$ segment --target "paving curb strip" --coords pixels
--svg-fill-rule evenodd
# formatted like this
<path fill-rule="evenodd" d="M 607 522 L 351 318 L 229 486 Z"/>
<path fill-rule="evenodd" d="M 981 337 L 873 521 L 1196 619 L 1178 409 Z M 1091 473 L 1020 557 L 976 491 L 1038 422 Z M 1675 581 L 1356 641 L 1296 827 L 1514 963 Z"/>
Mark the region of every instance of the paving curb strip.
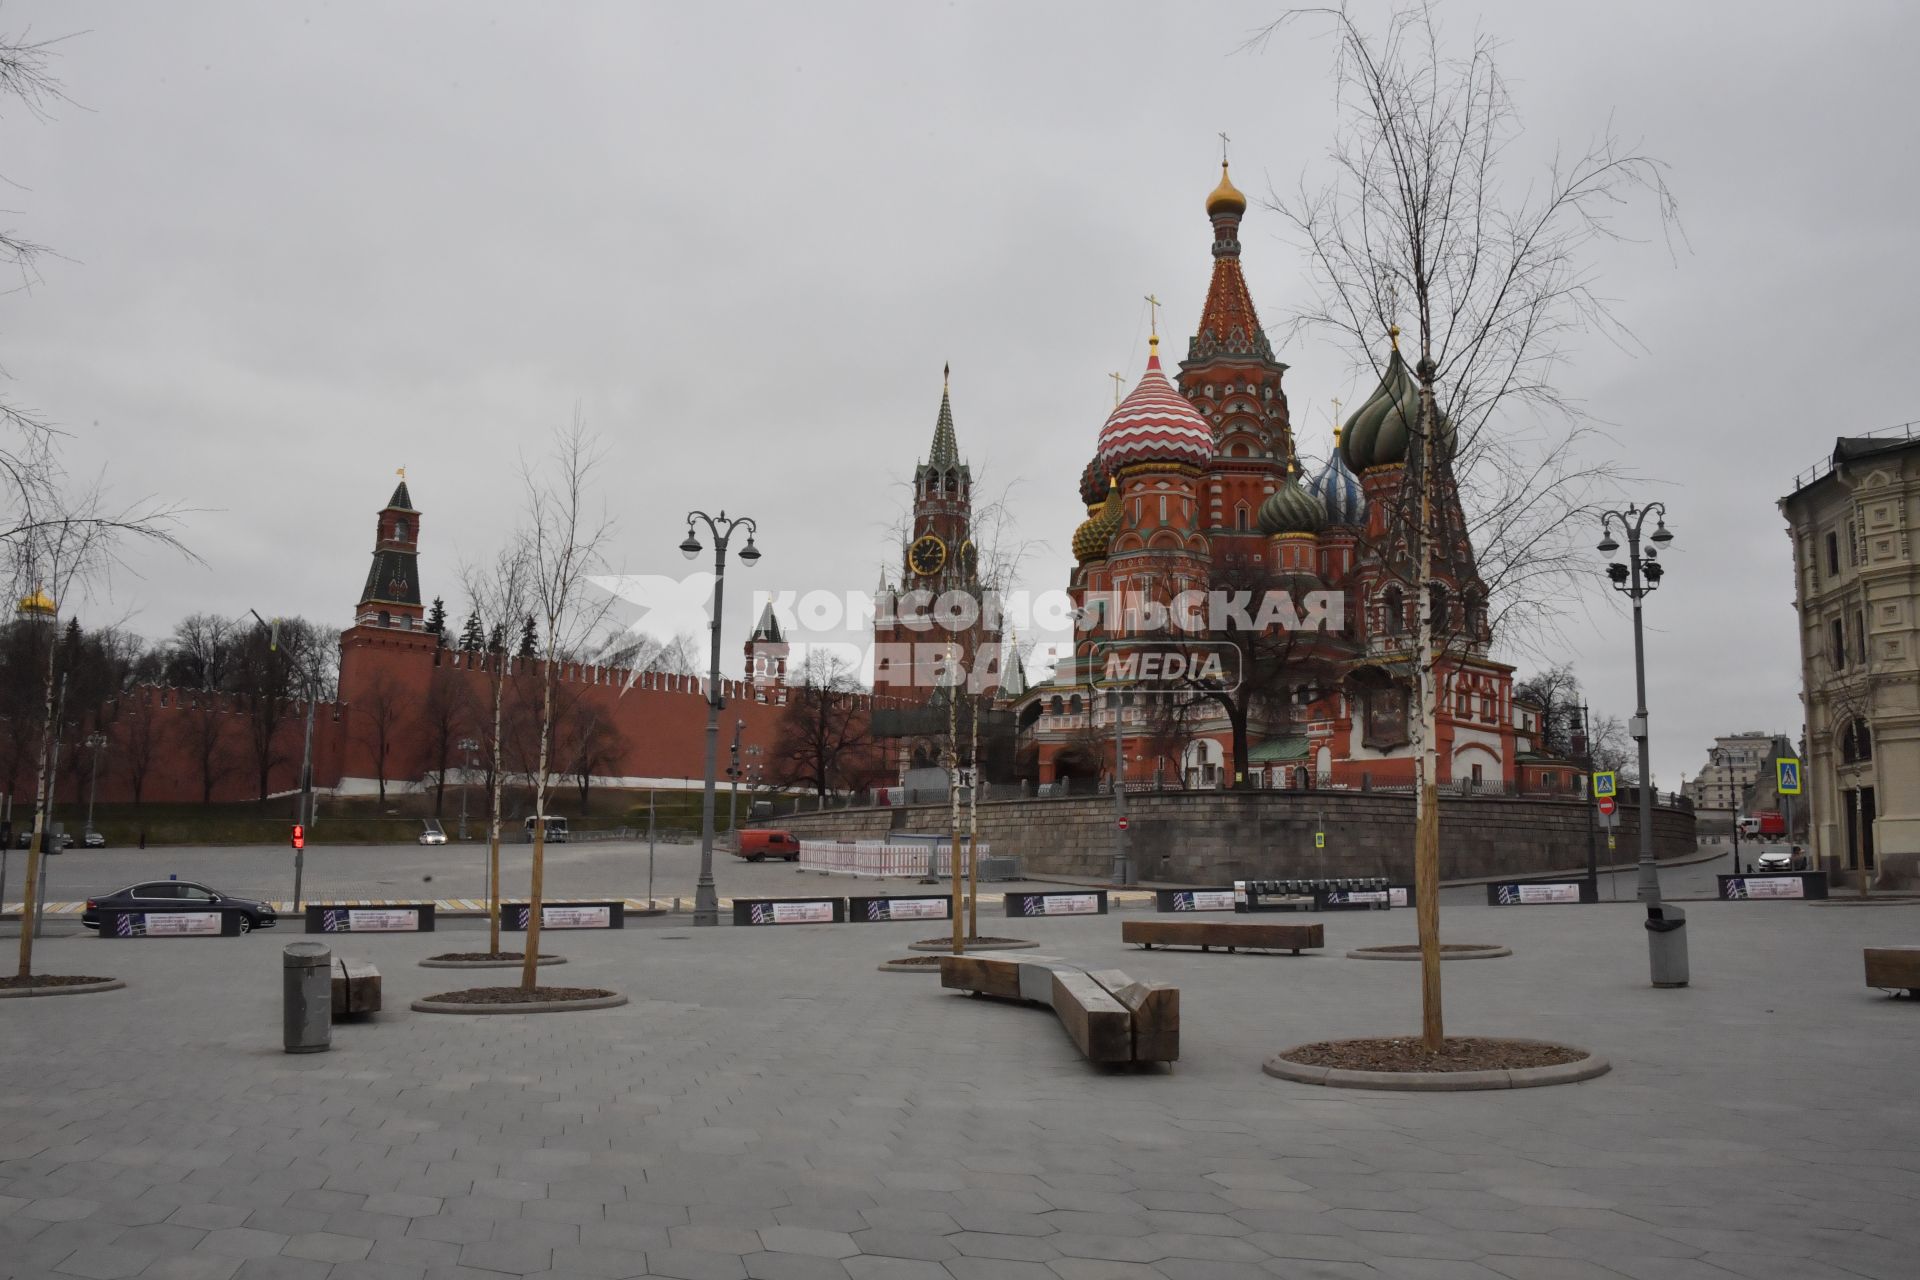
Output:
<path fill-rule="evenodd" d="M 1421 957 L 1419 951 L 1403 952 L 1390 952 L 1376 949 L 1362 948 L 1346 952 L 1346 958 L 1363 960 L 1418 961 Z M 1469 951 L 1442 952 L 1439 958 L 1443 961 L 1509 957 L 1513 953 L 1508 947 L 1492 945 Z"/>
<path fill-rule="evenodd" d="M 459 961 L 429 959 L 418 961 L 420 967 L 443 969 L 469 969 L 524 968 L 524 960 Z M 568 963 L 565 957 L 551 955 L 541 955 L 537 961 L 537 968 Z"/>
<path fill-rule="evenodd" d="M 1022 940 L 969 941 L 963 944 L 965 953 L 969 954 L 980 952 L 1004 950 L 1030 949 L 1039 947 L 1039 942 Z M 909 943 L 909 950 L 932 954 L 951 954 L 951 942 L 944 940 Z"/>
<path fill-rule="evenodd" d="M 1540 1087 L 1581 1082 L 1609 1072 L 1611 1063 L 1588 1050 L 1580 1060 L 1545 1067 L 1457 1072 L 1384 1072 L 1356 1070 L 1294 1063 L 1283 1058 L 1286 1050 L 1263 1063 L 1263 1072 L 1269 1076 L 1301 1083 L 1335 1087 L 1388 1091 L 1448 1092 Z M 1545 1041 L 1515 1041 L 1524 1044 L 1553 1044 Z"/>
<path fill-rule="evenodd" d="M 0 998 L 32 998 L 100 993 L 123 989 L 127 986 L 123 980 L 110 979 L 105 982 L 81 985 L 69 985 L 0 990 Z"/>
<path fill-rule="evenodd" d="M 628 997 L 623 994 L 587 1000 L 530 1002 L 510 1004 L 458 1004 L 419 1000 L 412 1002 L 411 1009 L 417 1012 L 437 1014 L 528 1014 L 596 1010 L 616 1007 L 628 1004 Z"/>
<path fill-rule="evenodd" d="M 878 971 L 896 973 L 921 973 L 937 975 L 941 972 L 939 966 L 913 965 L 890 961 L 877 965 Z"/>

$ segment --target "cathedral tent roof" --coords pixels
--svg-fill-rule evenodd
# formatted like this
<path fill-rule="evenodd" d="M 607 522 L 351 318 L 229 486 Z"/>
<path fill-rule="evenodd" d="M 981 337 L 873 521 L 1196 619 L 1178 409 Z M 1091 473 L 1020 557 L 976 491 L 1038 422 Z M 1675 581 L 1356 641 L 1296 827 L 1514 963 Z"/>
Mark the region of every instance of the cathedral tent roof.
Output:
<path fill-rule="evenodd" d="M 1147 368 L 1137 386 L 1110 415 L 1099 436 L 1098 459 L 1111 473 L 1131 464 L 1147 462 L 1176 463 L 1204 466 L 1213 454 L 1212 431 L 1162 372 L 1155 336 Z"/>

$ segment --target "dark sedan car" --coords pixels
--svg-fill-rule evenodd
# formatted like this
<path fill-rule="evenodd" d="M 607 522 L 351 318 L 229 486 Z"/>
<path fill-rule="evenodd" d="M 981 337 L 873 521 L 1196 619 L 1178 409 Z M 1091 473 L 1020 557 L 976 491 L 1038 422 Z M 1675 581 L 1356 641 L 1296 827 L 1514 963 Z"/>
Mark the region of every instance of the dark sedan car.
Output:
<path fill-rule="evenodd" d="M 234 909 L 241 913 L 241 933 L 257 928 L 272 928 L 278 924 L 277 912 L 270 904 L 224 894 L 195 882 L 169 880 L 135 884 L 109 894 L 88 898 L 81 920 L 84 927 L 98 929 L 97 907 L 133 910 L 155 910 Z"/>

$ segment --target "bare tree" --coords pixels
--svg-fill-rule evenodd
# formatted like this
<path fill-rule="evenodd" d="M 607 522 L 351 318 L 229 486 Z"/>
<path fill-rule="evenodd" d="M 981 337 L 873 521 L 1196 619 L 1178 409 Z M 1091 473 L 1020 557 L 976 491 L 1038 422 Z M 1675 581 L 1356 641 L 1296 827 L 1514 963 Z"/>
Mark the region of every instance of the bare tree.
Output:
<path fill-rule="evenodd" d="M 156 761 L 170 753 L 173 745 L 172 721 L 157 704 L 158 695 L 152 688 L 137 688 L 127 694 L 119 721 L 122 727 L 119 744 L 123 766 L 126 771 L 133 801 L 136 807 L 142 804 L 146 784 Z"/>
<path fill-rule="evenodd" d="M 769 774 L 785 787 L 805 787 L 823 798 L 830 792 L 849 785 L 873 750 L 873 741 L 865 698 L 854 669 L 843 657 L 825 649 L 810 649 L 791 676 L 791 686 L 770 753 Z"/>
<path fill-rule="evenodd" d="M 476 718 L 483 727 L 489 810 L 489 852 L 488 899 L 490 935 L 489 955 L 500 955 L 500 851 L 505 762 L 506 696 L 516 673 L 515 660 L 500 648 L 469 651 L 469 661 L 482 661 L 487 677 L 488 707 Z M 484 634 L 502 634 L 509 622 L 524 615 L 530 590 L 530 569 L 523 540 L 517 534 L 488 567 L 466 567 L 461 575 L 471 608 L 470 620 L 477 624 L 469 629 Z M 530 945 L 527 954 L 535 954 Z"/>
<path fill-rule="evenodd" d="M 524 991 L 535 990 L 544 884 L 545 817 L 552 780 L 556 687 L 562 655 L 577 651 L 602 624 L 612 601 L 610 594 L 591 604 L 583 598 L 588 576 L 600 568 L 612 529 L 610 517 L 592 512 L 587 490 L 602 455 L 577 410 L 572 425 L 558 434 L 549 464 L 543 471 L 527 465 L 522 472 L 527 502 L 526 564 L 530 574 L 530 625 L 541 647 L 539 674 L 541 693 L 537 762 L 533 777 L 534 833 L 528 926 L 521 986 Z"/>
<path fill-rule="evenodd" d="M 1326 18 L 1336 41 L 1335 78 L 1340 120 L 1331 150 L 1332 180 L 1277 204 L 1305 251 L 1317 298 L 1295 317 L 1295 328 L 1328 332 L 1376 369 L 1381 337 L 1406 318 L 1413 323 L 1419 408 L 1402 426 L 1408 438 L 1401 497 L 1390 519 L 1394 570 L 1410 585 L 1418 608 L 1415 881 L 1422 960 L 1423 1042 L 1436 1051 L 1444 1043 L 1439 960 L 1437 738 L 1439 662 L 1447 640 L 1432 610 L 1435 559 L 1479 542 L 1479 575 L 1509 627 L 1524 627 L 1528 599 L 1542 622 L 1559 603 L 1552 588 L 1574 572 L 1572 523 L 1606 476 L 1578 458 L 1585 428 L 1554 384 L 1566 335 L 1585 328 L 1623 337 L 1582 251 L 1619 234 L 1612 219 L 1638 192 L 1651 195 L 1664 225 L 1671 227 L 1675 207 L 1659 163 L 1606 132 L 1578 157 L 1553 161 L 1540 181 L 1516 189 L 1504 181 L 1503 160 L 1520 126 L 1490 37 L 1478 36 L 1463 58 L 1446 48 L 1429 4 L 1395 10 L 1378 37 L 1362 30 L 1344 9 L 1301 10 L 1284 16 L 1254 42 L 1305 16 Z M 1557 439 L 1507 423 L 1492 431 L 1497 414 L 1555 415 L 1574 424 Z M 1464 529 L 1452 527 L 1453 511 L 1465 511 Z"/>
<path fill-rule="evenodd" d="M 369 682 L 363 697 L 350 710 L 357 722 L 358 735 L 373 753 L 379 801 L 384 807 L 387 797 L 387 785 L 392 751 L 401 726 L 405 705 L 405 698 L 385 672 L 381 670 Z"/>
<path fill-rule="evenodd" d="M 202 806 L 211 804 L 214 791 L 232 769 L 233 762 L 227 739 L 225 714 L 216 704 L 216 694 L 198 694 L 184 722 L 186 746 L 200 784 Z"/>
<path fill-rule="evenodd" d="M 448 774 L 455 762 L 460 742 L 469 734 L 471 706 L 466 681 L 459 672 L 443 662 L 436 665 L 415 716 L 415 725 L 423 747 L 422 764 L 435 789 L 435 816 L 444 816 L 444 803 Z"/>

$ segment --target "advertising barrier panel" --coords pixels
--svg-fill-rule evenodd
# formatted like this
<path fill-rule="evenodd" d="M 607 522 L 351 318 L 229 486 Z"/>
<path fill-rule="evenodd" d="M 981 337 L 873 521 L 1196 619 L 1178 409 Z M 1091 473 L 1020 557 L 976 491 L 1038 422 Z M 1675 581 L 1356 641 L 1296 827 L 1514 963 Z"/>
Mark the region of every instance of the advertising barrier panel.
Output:
<path fill-rule="evenodd" d="M 1583 879 L 1553 882 L 1515 882 L 1491 883 L 1486 886 L 1488 905 L 1538 905 L 1592 903 L 1598 901 L 1597 888 Z"/>
<path fill-rule="evenodd" d="M 1156 891 L 1156 910 L 1160 912 L 1214 911 L 1232 911 L 1236 909 L 1235 891 L 1231 886 L 1221 887 Z"/>
<path fill-rule="evenodd" d="M 1108 914 L 1108 903 L 1106 889 L 1071 892 L 1041 893 L 1008 893 L 1003 895 L 1006 915 L 1010 917 L 1036 917 L 1047 916 Z"/>
<path fill-rule="evenodd" d="M 946 920 L 951 918 L 951 898 L 946 896 L 897 897 L 872 896 L 855 896 L 848 899 L 848 919 L 853 922 L 881 922 L 897 920 Z"/>
<path fill-rule="evenodd" d="M 1768 899 L 1809 900 L 1826 899 L 1829 895 L 1827 873 L 1823 871 L 1778 872 L 1761 875 L 1718 875 L 1719 896 L 1725 900 L 1749 900 Z"/>
<path fill-rule="evenodd" d="M 619 901 L 568 901 L 564 902 L 542 902 L 541 929 L 623 929 L 625 904 Z M 524 932 L 528 926 L 531 913 L 531 904 L 523 902 L 502 903 L 501 927 L 505 930 Z"/>
<path fill-rule="evenodd" d="M 733 899 L 733 924 L 749 926 L 829 923 L 846 922 L 846 899 L 834 898 L 750 899 Z"/>
<path fill-rule="evenodd" d="M 307 903 L 305 909 L 305 933 L 352 933 L 435 932 L 435 903 L 420 902 L 364 906 L 349 904 Z"/>
<path fill-rule="evenodd" d="M 239 936 L 243 913 L 236 910 L 211 910 L 155 911 L 100 908 L 97 912 L 99 938 Z"/>

